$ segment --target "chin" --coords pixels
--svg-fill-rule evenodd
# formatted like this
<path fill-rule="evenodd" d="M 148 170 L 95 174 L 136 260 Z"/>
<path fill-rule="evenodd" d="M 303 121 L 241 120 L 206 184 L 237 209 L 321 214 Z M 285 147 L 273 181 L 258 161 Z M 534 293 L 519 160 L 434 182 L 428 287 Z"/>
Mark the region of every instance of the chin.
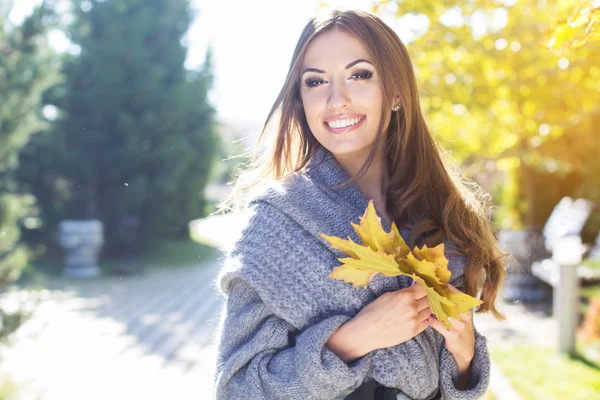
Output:
<path fill-rule="evenodd" d="M 337 156 L 346 156 L 353 155 L 357 156 L 362 155 L 367 156 L 371 148 L 371 145 L 358 144 L 354 143 L 328 143 L 322 145 L 333 154 Z"/>

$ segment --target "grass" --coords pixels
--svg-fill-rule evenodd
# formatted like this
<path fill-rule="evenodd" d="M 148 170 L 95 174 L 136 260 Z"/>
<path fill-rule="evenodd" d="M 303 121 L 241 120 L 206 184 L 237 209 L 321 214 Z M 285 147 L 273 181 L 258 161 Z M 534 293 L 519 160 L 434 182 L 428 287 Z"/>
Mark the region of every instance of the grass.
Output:
<path fill-rule="evenodd" d="M 589 268 L 594 269 L 600 270 L 600 259 L 585 259 L 584 261 L 583 259 L 582 265 L 583 265 Z"/>
<path fill-rule="evenodd" d="M 600 298 L 600 285 L 598 284 L 582 287 L 579 288 L 579 293 L 581 300 L 579 304 L 579 312 L 582 317 L 586 313 L 591 300 L 594 298 Z"/>
<path fill-rule="evenodd" d="M 554 348 L 526 346 L 518 346 L 507 348 L 497 346 L 490 348 L 491 357 L 524 400 L 553 399 L 586 400 L 600 398 L 600 368 L 587 361 L 558 354 Z"/>
<path fill-rule="evenodd" d="M 580 356 L 583 362 L 585 362 L 599 369 L 600 369 L 600 340 L 595 340 L 591 339 L 585 340 L 578 338 L 576 342 L 576 351 Z"/>
<path fill-rule="evenodd" d="M 10 380 L 3 380 L 5 381 L 0 381 L 0 400 L 16 400 L 17 396 L 18 388 L 14 382 Z"/>
<path fill-rule="evenodd" d="M 140 261 L 149 268 L 182 267 L 200 263 L 217 256 L 220 252 L 213 247 L 200 243 L 190 238 L 186 238 L 181 240 L 164 241 L 157 245 L 150 251 L 140 257 Z"/>
<path fill-rule="evenodd" d="M 489 389 L 485 394 L 482 400 L 497 400 L 497 398 Z"/>
<path fill-rule="evenodd" d="M 580 295 L 588 299 L 590 299 L 596 297 L 600 297 L 600 285 L 589 285 L 591 286 L 581 287 L 579 290 Z"/>

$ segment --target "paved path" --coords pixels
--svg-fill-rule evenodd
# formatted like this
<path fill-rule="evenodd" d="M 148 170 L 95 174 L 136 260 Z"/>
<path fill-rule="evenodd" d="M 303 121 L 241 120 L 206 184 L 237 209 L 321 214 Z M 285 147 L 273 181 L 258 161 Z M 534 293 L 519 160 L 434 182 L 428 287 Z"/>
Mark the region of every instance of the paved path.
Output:
<path fill-rule="evenodd" d="M 22 391 L 18 400 L 79 400 L 162 399 L 211 399 L 215 355 L 214 332 L 223 302 L 212 285 L 218 272 L 218 261 L 212 260 L 201 265 L 175 269 L 150 271 L 141 276 L 124 278 L 109 277 L 88 281 L 57 279 L 50 281 L 42 293 L 43 301 L 36 311 L 34 317 L 22 326 L 10 347 L 0 347 L 1 365 L 0 378 L 8 376 L 18 384 Z M 490 315 L 475 315 L 476 326 L 488 339 L 489 345 L 508 345 L 534 343 L 552 345 L 555 341 L 555 322 L 541 311 L 527 309 L 519 305 L 499 304 L 500 309 L 509 319 L 500 323 Z M 495 375 L 490 386 L 499 399 L 512 398 L 501 376 Z"/>
<path fill-rule="evenodd" d="M 508 304 L 499 300 L 496 304 L 500 312 L 506 316 L 506 321 L 498 321 L 490 314 L 476 314 L 474 318 L 476 328 L 485 336 L 489 347 L 506 347 L 510 348 L 517 345 L 526 345 L 555 347 L 557 342 L 557 328 L 555 319 L 547 315 L 546 306 L 527 306 L 520 304 Z M 492 366 L 489 392 L 493 392 L 497 400 L 520 400 L 521 398 L 514 390 L 492 359 Z"/>
<path fill-rule="evenodd" d="M 553 347 L 557 347 L 558 339 L 557 319 L 547 315 L 547 305 L 531 305 L 527 306 L 520 304 L 508 304 L 498 300 L 497 305 L 498 309 L 508 318 L 504 321 L 498 321 L 491 314 L 475 315 L 475 322 L 477 329 L 487 338 L 489 346 L 494 346 L 511 347 L 515 345 L 529 345 Z"/>
<path fill-rule="evenodd" d="M 19 399 L 67 400 L 172 399 L 207 399 L 211 397 L 215 350 L 213 336 L 223 302 L 212 285 L 220 266 L 214 261 L 199 266 L 149 272 L 143 276 L 124 278 L 112 277 L 86 282 L 58 279 L 49 283 L 48 289 L 41 292 L 44 300 L 37 309 L 33 318 L 27 321 L 17 333 L 10 347 L 1 347 L 2 367 L 0 376 L 10 376 L 22 389 Z"/>

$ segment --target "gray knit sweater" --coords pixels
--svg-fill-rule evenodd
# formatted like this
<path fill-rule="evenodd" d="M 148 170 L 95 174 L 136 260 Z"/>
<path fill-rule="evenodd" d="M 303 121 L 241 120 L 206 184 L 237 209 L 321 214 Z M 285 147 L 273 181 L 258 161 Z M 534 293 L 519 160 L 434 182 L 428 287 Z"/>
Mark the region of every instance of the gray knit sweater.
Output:
<path fill-rule="evenodd" d="M 377 349 L 347 365 L 324 345 L 336 329 L 356 315 L 362 308 L 385 292 L 398 290 L 410 286 L 411 278 L 377 275 L 366 288 L 353 288 L 351 284 L 329 278 L 329 272 L 341 263 L 336 258 L 347 256 L 331 247 L 319 234 L 324 233 L 361 242 L 349 222 L 358 223 L 368 204 L 368 200 L 355 184 L 338 190 L 326 187 L 344 182 L 349 177 L 328 150 L 321 147 L 310 163 L 308 172 L 292 174 L 281 183 L 273 184 L 252 199 L 248 207 L 250 213 L 241 235 L 225 258 L 216 284 L 227 298 L 221 314 L 218 330 L 218 348 L 214 398 L 219 399 L 340 399 L 363 383 L 373 379 L 386 386 L 396 388 L 411 399 L 431 399 L 440 388 L 444 400 L 475 399 L 483 397 L 489 382 L 490 360 L 484 337 L 476 332 L 475 356 L 472 362 L 470 384 L 467 390 L 456 389 L 458 371 L 441 335 L 431 327 L 408 341 L 389 348 Z M 446 254 L 452 274 L 451 283 L 461 288 L 465 257 L 451 253 L 448 244 Z M 400 233 L 407 240 L 409 231 L 401 225 Z M 383 221 L 384 228 L 389 232 L 390 226 Z"/>

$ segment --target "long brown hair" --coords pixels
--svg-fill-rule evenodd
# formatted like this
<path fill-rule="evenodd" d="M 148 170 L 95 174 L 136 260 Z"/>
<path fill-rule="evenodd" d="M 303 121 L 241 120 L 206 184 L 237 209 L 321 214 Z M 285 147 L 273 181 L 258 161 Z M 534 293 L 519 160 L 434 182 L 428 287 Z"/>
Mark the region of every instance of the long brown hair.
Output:
<path fill-rule="evenodd" d="M 302 171 L 320 145 L 309 129 L 300 95 L 300 81 L 302 64 L 308 46 L 318 34 L 334 29 L 340 29 L 357 37 L 369 53 L 382 82 L 383 104 L 378 133 L 367 160 L 358 173 L 347 182 L 334 188 L 353 184 L 367 171 L 384 140 L 387 164 L 390 179 L 386 194 L 386 206 L 395 222 L 412 228 L 409 243 L 412 247 L 419 237 L 430 247 L 447 240 L 455 246 L 457 252 L 467 256 L 464 280 L 464 291 L 473 296 L 477 295 L 480 278 L 484 278 L 480 298 L 483 302 L 476 312 L 492 312 L 496 318 L 504 319 L 494 305 L 505 274 L 503 260 L 507 256 L 500 251 L 494 229 L 487 215 L 489 196 L 483 195 L 476 184 L 465 180 L 450 160 L 442 158 L 443 151 L 434 140 L 427 126 L 421 110 L 416 80 L 408 51 L 395 32 L 375 15 L 355 10 L 333 11 L 328 15 L 312 18 L 305 27 L 296 46 L 285 82 L 266 120 L 250 163 L 238 178 L 232 194 L 219 205 L 219 211 L 240 210 L 253 189 L 272 179 L 279 180 L 294 172 Z M 260 146 L 273 120 L 278 122 L 270 149 L 261 153 Z M 395 113 L 387 106 L 398 100 L 401 108 Z"/>

